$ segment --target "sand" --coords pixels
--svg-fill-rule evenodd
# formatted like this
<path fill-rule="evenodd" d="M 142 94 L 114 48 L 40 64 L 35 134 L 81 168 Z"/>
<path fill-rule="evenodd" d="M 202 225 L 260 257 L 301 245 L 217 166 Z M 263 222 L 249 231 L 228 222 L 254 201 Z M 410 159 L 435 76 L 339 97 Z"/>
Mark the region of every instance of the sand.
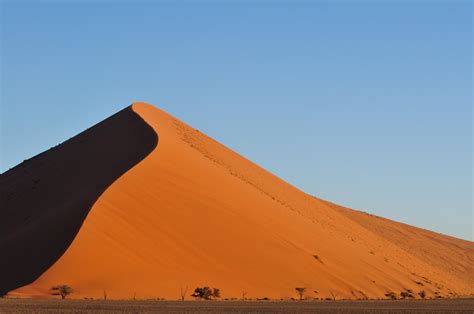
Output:
<path fill-rule="evenodd" d="M 50 297 L 49 287 L 59 284 L 68 284 L 76 290 L 73 298 L 102 298 L 105 292 L 109 299 L 150 298 L 179 299 L 181 289 L 188 287 L 187 300 L 195 287 L 204 285 L 221 288 L 223 298 L 242 297 L 244 292 L 247 298 L 270 298 L 275 299 L 296 297 L 295 287 L 306 287 L 306 297 L 315 298 L 331 297 L 352 299 L 383 298 L 388 291 L 399 292 L 410 289 L 417 298 L 417 292 L 424 290 L 428 297 L 451 297 L 474 294 L 474 243 L 450 237 L 341 207 L 306 194 L 172 116 L 148 104 L 134 103 L 131 109 L 157 132 L 158 144 L 149 154 L 144 148 L 138 155 L 148 155 L 115 180 L 96 200 L 72 242 L 62 256 L 30 283 L 11 292 L 9 297 Z M 35 260 L 30 260 L 17 267 L 11 266 L 13 275 L 34 266 Z M 69 182 L 75 178 L 55 177 L 59 183 Z M 25 251 L 38 243 L 22 243 Z M 43 192 L 44 197 L 57 192 L 51 189 Z M 49 218 L 45 218 L 42 228 L 48 228 Z M 84 161 L 84 168 L 93 161 Z M 76 183 L 78 193 L 83 188 Z M 79 197 L 70 202 L 80 202 Z M 42 157 L 48 159 L 48 151 Z"/>
<path fill-rule="evenodd" d="M 127 108 L 60 145 L 55 147 L 24 162 L 0 176 L 0 296 L 13 289 L 31 283 L 54 264 L 64 253 L 74 239 L 89 211 L 98 198 L 114 181 L 144 158 L 157 146 L 157 135 L 131 108 Z"/>

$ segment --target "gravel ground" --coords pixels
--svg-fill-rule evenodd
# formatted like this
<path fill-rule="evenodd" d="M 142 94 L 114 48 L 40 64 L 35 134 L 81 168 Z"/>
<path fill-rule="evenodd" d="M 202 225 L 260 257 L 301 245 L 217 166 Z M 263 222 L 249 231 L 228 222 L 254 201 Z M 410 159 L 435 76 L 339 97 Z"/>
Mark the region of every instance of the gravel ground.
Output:
<path fill-rule="evenodd" d="M 440 300 L 408 300 L 344 301 L 212 301 L 137 301 L 69 300 L 0 299 L 0 313 L 345 313 L 465 313 L 474 314 L 474 299 Z"/>

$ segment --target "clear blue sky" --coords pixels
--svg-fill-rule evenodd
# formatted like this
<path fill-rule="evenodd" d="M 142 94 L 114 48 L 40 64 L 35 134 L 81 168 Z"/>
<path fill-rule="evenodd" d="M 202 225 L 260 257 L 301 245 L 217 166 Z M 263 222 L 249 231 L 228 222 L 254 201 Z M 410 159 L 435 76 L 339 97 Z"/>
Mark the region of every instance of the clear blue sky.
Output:
<path fill-rule="evenodd" d="M 311 194 L 354 208 L 466 239 L 473 239 L 472 190 L 472 1 L 394 1 L 381 3 L 356 1 L 309 1 L 291 5 L 289 0 L 270 5 L 268 1 L 228 1 L 224 2 L 196 1 L 150 1 L 139 4 L 123 1 L 79 1 L 33 2 L 4 0 L 2 4 L 1 67 L 1 172 L 65 140 L 135 101 L 145 101 L 162 108 Z"/>

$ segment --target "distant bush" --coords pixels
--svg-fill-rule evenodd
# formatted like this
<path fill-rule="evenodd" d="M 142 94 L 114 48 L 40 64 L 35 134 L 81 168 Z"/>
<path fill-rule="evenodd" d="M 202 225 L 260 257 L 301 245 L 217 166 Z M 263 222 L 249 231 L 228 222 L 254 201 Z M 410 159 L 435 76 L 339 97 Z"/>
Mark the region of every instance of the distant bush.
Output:
<path fill-rule="evenodd" d="M 418 293 L 418 294 L 423 300 L 426 296 L 426 294 L 424 290 L 423 290 L 419 292 Z"/>
<path fill-rule="evenodd" d="M 193 294 L 190 296 L 197 298 L 207 300 L 209 300 L 213 298 L 220 298 L 220 289 L 216 288 L 211 288 L 206 286 L 201 288 L 199 287 L 195 289 Z"/>
<path fill-rule="evenodd" d="M 386 293 L 385 296 L 393 300 L 396 300 L 397 298 L 397 294 L 394 292 L 390 291 Z"/>
<path fill-rule="evenodd" d="M 411 292 L 409 291 L 412 291 L 408 289 L 407 291 L 402 291 L 400 294 L 400 296 L 404 299 L 408 298 L 406 297 L 410 298 L 413 298 L 413 296 Z"/>
<path fill-rule="evenodd" d="M 257 301 L 263 301 L 261 300 L 266 301 L 271 299 L 267 297 L 262 297 L 264 298 L 256 298 Z"/>
<path fill-rule="evenodd" d="M 64 299 L 69 295 L 73 293 L 74 293 L 74 291 L 70 286 L 66 285 L 56 285 L 58 286 L 54 286 L 50 289 L 52 290 L 52 295 L 59 296 L 57 295 L 61 296 L 62 299 Z"/>

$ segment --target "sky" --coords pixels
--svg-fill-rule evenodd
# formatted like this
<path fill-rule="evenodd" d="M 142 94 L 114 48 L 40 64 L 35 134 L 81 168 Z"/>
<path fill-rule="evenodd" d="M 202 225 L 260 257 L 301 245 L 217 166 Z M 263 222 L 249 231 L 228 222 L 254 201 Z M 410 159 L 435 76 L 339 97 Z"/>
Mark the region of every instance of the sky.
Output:
<path fill-rule="evenodd" d="M 1 1 L 1 45 L 0 172 L 60 143 L 136 101 L 144 101 L 159 107 L 217 140 L 308 193 L 342 205 L 473 241 L 472 160 L 472 89 L 472 1 L 466 1 L 214 1 Z"/>

